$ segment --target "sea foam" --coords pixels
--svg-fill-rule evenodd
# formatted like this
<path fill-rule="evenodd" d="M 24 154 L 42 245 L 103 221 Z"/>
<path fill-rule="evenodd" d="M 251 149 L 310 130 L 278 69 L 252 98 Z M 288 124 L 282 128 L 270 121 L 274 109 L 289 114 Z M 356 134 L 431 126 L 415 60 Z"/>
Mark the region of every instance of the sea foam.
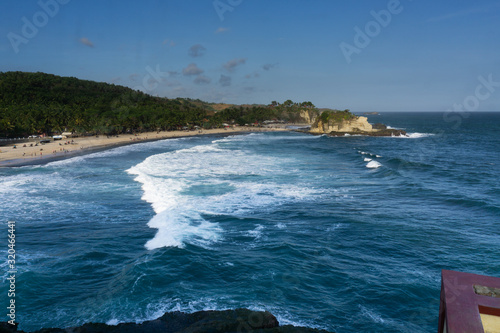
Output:
<path fill-rule="evenodd" d="M 210 144 L 194 146 L 190 148 L 154 155 L 128 170 L 129 174 L 135 175 L 135 181 L 142 184 L 143 200 L 150 203 L 156 215 L 149 221 L 148 226 L 159 230 L 154 238 L 146 243 L 146 248 L 151 250 L 162 247 L 184 247 L 186 243 L 207 247 L 223 238 L 223 230 L 218 223 L 210 222 L 210 216 L 225 214 L 240 217 L 244 217 L 256 210 L 262 211 L 271 210 L 284 203 L 296 201 L 303 201 L 322 192 L 310 187 L 270 182 L 262 184 L 256 177 L 270 177 L 284 172 L 285 165 L 294 165 L 289 161 L 250 153 L 230 148 L 227 143 L 240 140 L 242 136 L 213 140 Z"/>

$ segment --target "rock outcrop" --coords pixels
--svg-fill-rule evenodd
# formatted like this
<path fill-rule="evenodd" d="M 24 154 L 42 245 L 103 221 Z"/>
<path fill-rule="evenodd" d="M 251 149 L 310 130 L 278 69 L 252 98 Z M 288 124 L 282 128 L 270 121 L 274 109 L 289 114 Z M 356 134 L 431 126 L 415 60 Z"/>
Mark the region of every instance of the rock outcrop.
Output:
<path fill-rule="evenodd" d="M 347 120 L 333 121 L 327 121 L 325 122 L 320 118 L 315 122 L 311 128 L 311 133 L 325 134 L 329 134 L 331 132 L 356 133 L 363 132 L 373 132 L 375 131 L 370 123 L 369 124 L 366 117 L 357 117 L 352 119 Z"/>
<path fill-rule="evenodd" d="M 253 311 L 246 309 L 235 309 L 237 310 L 215 311 L 202 311 L 190 314 L 179 312 L 170 312 L 157 319 L 139 324 L 131 323 L 125 323 L 114 326 L 103 324 L 92 323 L 84 324 L 83 326 L 65 329 L 55 328 L 42 329 L 32 333 L 149 333 L 199 333 L 208 332 L 212 333 L 235 332 L 274 333 L 328 333 L 327 331 L 309 328 L 290 326 L 291 325 L 280 326 L 275 316 L 268 312 L 258 311 Z M 25 333 L 22 331 L 18 331 L 16 326 L 13 326 L 7 323 L 0 323 L 0 332 L 13 333 Z"/>
<path fill-rule="evenodd" d="M 315 121 L 311 126 L 310 133 L 317 134 L 327 134 L 333 136 L 356 135 L 381 136 L 397 136 L 406 135 L 406 132 L 402 130 L 388 129 L 384 124 L 377 124 L 373 125 L 369 123 L 367 117 L 357 116 L 346 111 L 330 111 L 326 112 L 323 112 Z"/>

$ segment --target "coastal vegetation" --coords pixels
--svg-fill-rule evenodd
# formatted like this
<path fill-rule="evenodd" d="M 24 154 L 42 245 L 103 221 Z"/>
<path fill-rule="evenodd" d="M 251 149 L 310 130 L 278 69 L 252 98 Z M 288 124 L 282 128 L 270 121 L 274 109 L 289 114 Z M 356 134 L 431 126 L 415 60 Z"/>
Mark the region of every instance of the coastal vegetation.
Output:
<path fill-rule="evenodd" d="M 273 120 L 289 122 L 304 122 L 301 112 L 317 113 L 315 106 L 310 102 L 296 103 L 290 100 L 280 103 L 274 101 L 268 105 L 244 105 L 216 104 L 188 98 L 178 98 L 172 99 L 157 97 L 122 86 L 42 73 L 12 72 L 0 73 L 0 137 L 14 137 L 45 134 L 50 135 L 67 131 L 80 134 L 107 134 L 134 133 L 148 131 L 162 131 L 186 128 L 218 128 L 228 124 L 259 124 L 266 120 Z"/>
<path fill-rule="evenodd" d="M 349 112 L 351 111 L 347 109 L 343 111 L 334 110 L 330 111 L 331 110 L 324 111 L 321 113 L 320 118 L 323 123 L 326 123 L 331 122 L 336 123 L 344 121 L 352 120 L 357 118 L 358 117 L 353 114 Z"/>

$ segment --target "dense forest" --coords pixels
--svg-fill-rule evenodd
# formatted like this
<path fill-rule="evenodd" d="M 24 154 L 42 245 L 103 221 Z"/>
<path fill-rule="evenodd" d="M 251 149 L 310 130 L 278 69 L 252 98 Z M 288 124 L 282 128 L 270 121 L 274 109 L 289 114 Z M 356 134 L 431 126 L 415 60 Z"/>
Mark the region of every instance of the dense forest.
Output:
<path fill-rule="evenodd" d="M 301 122 L 300 112 L 305 110 L 317 112 L 312 102 L 295 103 L 289 99 L 281 104 L 274 101 L 268 105 L 254 105 L 240 106 L 228 105 L 221 109 L 215 104 L 187 98 L 172 99 L 156 97 L 118 85 L 82 80 L 72 77 L 63 77 L 42 73 L 12 72 L 0 73 L 0 137 L 22 137 L 44 133 L 50 135 L 67 131 L 80 134 L 112 134 L 151 131 L 172 130 L 187 127 L 192 128 L 196 126 L 207 128 L 221 127 L 223 123 L 250 124 L 267 120 L 277 120 Z"/>

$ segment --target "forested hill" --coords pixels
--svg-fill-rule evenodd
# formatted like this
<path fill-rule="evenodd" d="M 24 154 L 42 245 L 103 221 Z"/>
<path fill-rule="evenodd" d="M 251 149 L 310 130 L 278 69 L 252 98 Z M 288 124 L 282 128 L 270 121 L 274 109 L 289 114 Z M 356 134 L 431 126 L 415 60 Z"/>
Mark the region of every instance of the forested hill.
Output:
<path fill-rule="evenodd" d="M 268 106 L 244 106 L 218 105 L 196 100 L 183 98 L 171 99 L 155 97 L 129 88 L 112 84 L 83 80 L 72 77 L 63 77 L 42 73 L 12 72 L 0 73 L 0 137 L 25 136 L 44 133 L 50 134 L 68 131 L 79 133 L 106 134 L 155 130 L 168 130 L 186 126 L 191 127 L 198 126 L 208 128 L 221 126 L 225 122 L 233 121 L 240 124 L 259 122 L 270 119 L 297 120 L 299 108 L 299 104 L 288 101 L 281 105 L 275 102 Z M 308 108 L 314 108 L 311 102 L 300 104 Z"/>

